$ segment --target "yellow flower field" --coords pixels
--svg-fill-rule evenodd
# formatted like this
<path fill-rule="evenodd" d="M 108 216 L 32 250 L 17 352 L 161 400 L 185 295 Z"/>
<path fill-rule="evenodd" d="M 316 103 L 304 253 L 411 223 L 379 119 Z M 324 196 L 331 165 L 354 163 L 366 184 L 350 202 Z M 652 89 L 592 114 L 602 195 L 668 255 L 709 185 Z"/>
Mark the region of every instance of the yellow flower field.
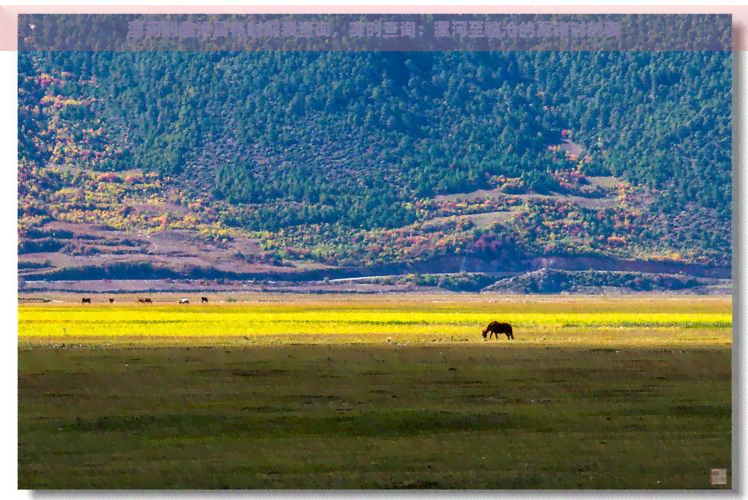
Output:
<path fill-rule="evenodd" d="M 492 320 L 511 322 L 516 332 L 516 343 L 562 343 L 645 345 L 701 344 L 725 346 L 731 343 L 732 312 L 729 300 L 717 302 L 706 308 L 696 299 L 672 299 L 648 304 L 642 301 L 639 313 L 630 301 L 607 301 L 597 298 L 585 300 L 574 299 L 564 305 L 556 301 L 544 305 L 538 298 L 518 305 L 470 302 L 435 304 L 431 301 L 377 302 L 369 300 L 292 302 L 267 304 L 220 304 L 179 306 L 174 304 L 138 305 L 23 305 L 19 307 L 18 326 L 19 339 L 29 341 L 57 338 L 151 339 L 161 343 L 171 338 L 245 340 L 283 342 L 284 338 L 294 342 L 380 342 L 479 341 L 482 328 Z"/>

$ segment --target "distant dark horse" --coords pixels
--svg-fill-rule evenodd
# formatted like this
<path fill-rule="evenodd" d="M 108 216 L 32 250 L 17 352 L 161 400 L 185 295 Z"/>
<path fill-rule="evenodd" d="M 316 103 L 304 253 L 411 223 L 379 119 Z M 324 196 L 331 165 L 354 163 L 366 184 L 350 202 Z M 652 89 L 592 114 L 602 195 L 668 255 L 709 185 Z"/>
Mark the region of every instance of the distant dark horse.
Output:
<path fill-rule="evenodd" d="M 112 304 L 114 303 L 114 299 L 113 298 L 109 298 L 109 303 Z"/>
<path fill-rule="evenodd" d="M 208 303 L 208 298 L 203 296 L 202 298 L 201 296 L 201 303 Z"/>
<path fill-rule="evenodd" d="M 486 328 L 482 333 L 482 337 L 486 340 L 487 336 L 490 340 L 491 335 L 495 335 L 496 339 L 498 339 L 498 334 L 505 334 L 507 337 L 507 339 L 514 339 L 512 328 L 510 324 L 506 323 L 500 323 L 493 320 Z"/>
<path fill-rule="evenodd" d="M 82 304 L 91 304 L 91 298 L 87 298 L 86 297 L 82 298 Z"/>

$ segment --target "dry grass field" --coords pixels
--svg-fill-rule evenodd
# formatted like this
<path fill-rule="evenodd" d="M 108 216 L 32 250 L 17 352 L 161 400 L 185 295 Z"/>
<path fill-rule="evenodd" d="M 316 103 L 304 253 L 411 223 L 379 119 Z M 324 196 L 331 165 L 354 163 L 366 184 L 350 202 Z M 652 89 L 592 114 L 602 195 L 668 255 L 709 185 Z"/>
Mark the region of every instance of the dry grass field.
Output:
<path fill-rule="evenodd" d="M 83 306 L 77 296 L 53 297 L 60 302 L 18 306 L 19 487 L 23 489 L 128 488 L 236 489 L 407 488 L 480 489 L 711 488 L 709 470 L 731 466 L 731 298 L 506 297 L 467 295 L 332 297 L 259 295 L 210 298 L 210 304 L 176 305 L 179 296 L 161 295 L 152 306 L 126 302 L 127 297 L 110 306 L 102 296 Z M 512 322 L 516 339 L 481 340 L 480 331 L 492 319 Z"/>

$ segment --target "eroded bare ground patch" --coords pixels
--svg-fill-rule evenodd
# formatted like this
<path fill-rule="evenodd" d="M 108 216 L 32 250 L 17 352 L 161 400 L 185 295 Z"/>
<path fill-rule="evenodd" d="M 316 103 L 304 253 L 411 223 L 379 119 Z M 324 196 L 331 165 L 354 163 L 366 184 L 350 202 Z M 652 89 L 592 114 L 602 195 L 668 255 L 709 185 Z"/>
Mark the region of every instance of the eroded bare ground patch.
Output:
<path fill-rule="evenodd" d="M 626 350 L 517 348 L 497 349 L 456 343 L 449 346 L 295 346 L 57 349 L 43 346 L 19 348 L 19 484 L 21 488 L 549 488 L 708 488 L 708 467 L 730 467 L 731 408 L 731 350 Z"/>

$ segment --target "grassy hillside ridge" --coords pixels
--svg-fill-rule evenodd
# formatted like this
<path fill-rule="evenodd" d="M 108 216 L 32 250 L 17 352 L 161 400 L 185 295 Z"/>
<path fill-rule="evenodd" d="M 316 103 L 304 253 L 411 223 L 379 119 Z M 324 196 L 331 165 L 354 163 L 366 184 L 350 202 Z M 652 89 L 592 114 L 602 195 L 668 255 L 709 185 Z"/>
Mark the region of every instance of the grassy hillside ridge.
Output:
<path fill-rule="evenodd" d="M 518 276 L 502 279 L 480 290 L 484 292 L 511 293 L 537 293 L 541 294 L 560 293 L 590 293 L 592 289 L 599 288 L 613 289 L 622 292 L 639 292 L 690 291 L 694 293 L 708 293 L 709 286 L 722 285 L 727 280 L 711 279 L 700 279 L 680 274 L 674 275 L 634 272 L 608 271 L 567 271 L 544 268 L 540 270 Z"/>

